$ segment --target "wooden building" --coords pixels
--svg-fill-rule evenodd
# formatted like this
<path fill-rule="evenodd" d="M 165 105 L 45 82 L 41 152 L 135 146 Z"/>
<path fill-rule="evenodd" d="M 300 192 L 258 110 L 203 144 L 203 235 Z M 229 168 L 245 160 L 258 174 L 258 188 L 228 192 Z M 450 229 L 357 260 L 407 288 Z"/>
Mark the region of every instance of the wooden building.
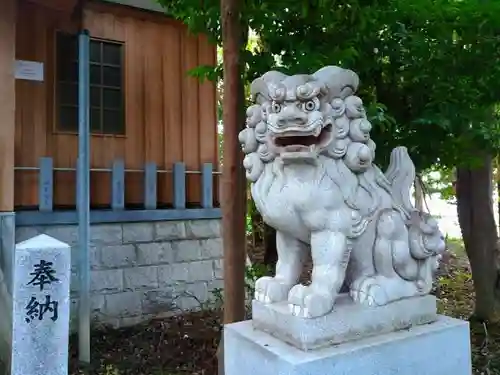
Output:
<path fill-rule="evenodd" d="M 0 264 L 8 284 L 12 278 L 14 243 L 44 232 L 70 244 L 76 251 L 74 261 L 82 259 L 80 277 L 94 306 L 99 305 L 94 315 L 104 311 L 107 320 L 122 325 L 156 316 L 172 303 L 151 296 L 165 295 L 163 288 L 176 281 L 176 291 L 188 290 L 204 301 L 210 288 L 221 284 L 220 263 L 222 253 L 218 191 L 218 144 L 215 83 L 189 76 L 190 69 L 216 63 L 216 49 L 205 36 L 190 34 L 186 26 L 168 17 L 154 0 L 0 0 Z M 82 192 L 90 199 L 90 239 L 85 239 L 78 230 L 79 219 L 77 201 Z M 77 180 L 77 161 L 80 154 L 90 162 L 84 173 L 90 180 L 88 191 Z M 79 147 L 83 138 L 89 146 L 88 154 Z M 82 122 L 90 132 L 82 138 Z M 87 248 L 85 258 L 79 257 L 82 248 Z M 90 271 L 90 288 L 85 273 Z M 189 308 L 189 302 L 183 302 L 181 308 Z M 71 288 L 76 290 L 77 277 Z"/>
<path fill-rule="evenodd" d="M 217 171 L 216 92 L 213 83 L 188 76 L 189 70 L 201 65 L 215 65 L 216 50 L 205 37 L 190 35 L 186 27 L 161 13 L 103 2 L 68 0 L 18 0 L 15 28 L 15 46 L 8 46 L 18 63 L 18 74 L 22 74 L 22 64 L 35 75 L 37 69 L 43 69 L 43 76 L 15 80 L 15 96 L 9 100 L 9 106 L 15 106 L 15 119 L 7 136 L 14 147 L 14 165 L 7 166 L 4 158 L 4 168 L 14 168 L 14 191 L 9 199 L 3 194 L 3 203 L 19 212 L 17 221 L 20 225 L 63 221 L 61 213 L 76 209 L 76 170 L 78 150 L 78 31 L 85 28 L 90 33 L 90 200 L 92 210 L 116 210 L 212 208 L 217 202 L 215 195 L 207 196 L 213 185 L 201 187 L 213 181 L 211 168 Z M 92 220 L 102 216 L 93 212 Z M 163 217 L 169 219 L 169 213 L 165 211 Z M 111 215 L 116 221 L 121 215 Z M 30 62 L 41 63 L 30 67 Z"/>

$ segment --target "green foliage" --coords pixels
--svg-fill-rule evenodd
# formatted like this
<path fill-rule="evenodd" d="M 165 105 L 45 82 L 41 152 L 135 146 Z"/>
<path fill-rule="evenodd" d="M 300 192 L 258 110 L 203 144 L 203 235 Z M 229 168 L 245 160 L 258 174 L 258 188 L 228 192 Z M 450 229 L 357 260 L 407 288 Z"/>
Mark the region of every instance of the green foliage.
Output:
<path fill-rule="evenodd" d="M 246 224 L 245 222 L 246 228 L 246 233 L 247 235 L 251 234 L 253 230 L 252 221 L 252 217 L 250 213 L 249 212 L 246 216 Z M 249 199 L 247 200 L 247 204 L 249 204 L 253 201 Z"/>
<path fill-rule="evenodd" d="M 216 288 L 212 290 L 212 297 L 210 301 L 209 309 L 219 310 L 223 308 L 223 300 L 224 302 L 223 295 L 223 290 L 220 288 Z"/>
<path fill-rule="evenodd" d="M 211 81 L 216 81 L 222 77 L 222 67 L 219 65 L 215 66 L 207 65 L 201 65 L 188 71 L 188 76 L 198 78 L 202 83 L 205 79 Z"/>
<path fill-rule="evenodd" d="M 419 169 L 426 168 L 437 162 L 448 166 L 470 159 L 477 143 L 484 147 L 497 147 L 498 124 L 492 116 L 492 107 L 498 100 L 500 77 L 498 65 L 491 58 L 499 45 L 495 27 L 497 18 L 500 14 L 498 4 L 483 6 L 474 1 L 454 2 L 427 0 L 409 1 L 391 0 L 376 6 L 353 2 L 339 7 L 336 13 L 327 17 L 309 19 L 297 14 L 293 15 L 296 24 L 283 21 L 281 29 L 266 33 L 269 45 L 281 43 L 279 35 L 293 35 L 285 42 L 298 47 L 285 53 L 281 60 L 293 72 L 312 70 L 326 63 L 334 63 L 354 69 L 361 76 L 362 88 L 361 94 L 366 103 L 382 102 L 396 121 L 385 128 L 374 123 L 373 136 L 377 142 L 379 162 L 385 165 L 391 148 L 402 144 L 408 147 Z M 304 22 L 308 25 L 294 35 L 291 30 Z"/>
<path fill-rule="evenodd" d="M 250 266 L 246 266 L 245 271 L 245 286 L 246 302 L 247 304 L 251 302 L 253 298 L 255 291 L 255 283 L 260 277 L 267 276 L 271 274 L 271 267 L 265 265 L 259 264 L 255 264 Z M 217 288 L 212 290 L 211 294 L 211 298 L 204 304 L 200 304 L 200 308 L 203 310 L 207 310 L 218 311 L 222 310 L 224 305 L 224 294 L 222 289 Z M 248 313 L 251 309 L 250 306 L 247 306 Z"/>
<path fill-rule="evenodd" d="M 271 272 L 270 267 L 262 264 L 256 264 L 248 267 L 246 267 L 245 274 L 246 280 L 247 278 L 248 283 L 253 283 L 259 278 L 267 275 Z"/>
<path fill-rule="evenodd" d="M 271 274 L 271 267 L 261 264 L 254 264 L 254 265 L 246 267 L 245 272 L 245 283 L 246 291 L 248 296 L 253 296 L 255 291 L 254 287 L 256 280 L 264 276 L 267 276 Z"/>
<path fill-rule="evenodd" d="M 499 147 L 500 133 L 497 104 L 500 96 L 500 67 L 495 58 L 500 46 L 499 2 L 474 0 L 457 1 L 453 0 L 350 0 L 343 2 L 331 0 L 257 0 L 244 2 L 244 20 L 259 38 L 253 38 L 243 57 L 247 68 L 244 79 L 248 82 L 268 70 L 277 68 L 289 74 L 311 72 L 325 64 L 335 64 L 353 69 L 361 76 L 361 94 L 373 125 L 372 135 L 378 145 L 377 162 L 385 166 L 391 149 L 398 144 L 407 146 L 419 170 L 424 170 L 438 163 L 445 166 L 474 162 L 474 155 L 478 148 L 495 150 Z M 169 14 L 186 23 L 192 32 L 206 32 L 213 41 L 220 44 L 220 2 L 213 0 L 159 0 Z"/>
<path fill-rule="evenodd" d="M 452 204 L 455 200 L 455 188 L 454 190 L 455 175 L 454 168 L 451 168 L 437 164 L 436 163 L 422 173 L 422 181 L 424 185 L 424 191 L 426 195 L 439 194 L 440 199 L 445 200 Z"/>

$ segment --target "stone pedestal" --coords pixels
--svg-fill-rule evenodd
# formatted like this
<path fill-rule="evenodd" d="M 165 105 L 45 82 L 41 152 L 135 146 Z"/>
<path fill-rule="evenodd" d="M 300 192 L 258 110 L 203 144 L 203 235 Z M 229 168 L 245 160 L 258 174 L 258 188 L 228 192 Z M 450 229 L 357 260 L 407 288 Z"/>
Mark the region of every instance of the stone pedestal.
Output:
<path fill-rule="evenodd" d="M 250 320 L 225 326 L 224 332 L 225 356 L 225 375 L 403 375 L 472 375 L 468 323 L 441 315 L 436 322 L 411 328 L 411 329 L 371 337 L 317 350 L 305 352 L 254 328 Z"/>
<path fill-rule="evenodd" d="M 302 350 L 309 350 L 339 344 L 350 341 L 392 332 L 435 321 L 438 317 L 435 297 L 430 295 L 400 300 L 385 306 L 375 307 L 365 307 L 353 302 L 348 294 L 339 296 L 332 312 L 324 316 L 313 319 L 306 319 L 290 315 L 287 303 L 265 304 L 253 300 L 252 318 L 254 327 L 267 333 Z"/>
<path fill-rule="evenodd" d="M 46 235 L 40 235 L 16 245 L 14 267 L 12 344 L 11 375 L 68 375 L 69 313 L 70 301 L 69 297 L 70 285 L 71 255 L 70 246 Z"/>
<path fill-rule="evenodd" d="M 417 297 L 399 301 L 385 306 L 369 308 L 354 304 L 347 296 L 340 296 L 334 310 L 328 315 L 313 319 L 305 319 L 292 316 L 288 311 L 288 306 L 279 304 L 266 305 L 258 302 L 253 303 L 253 320 L 227 325 L 224 330 L 225 353 L 224 357 L 225 375 L 438 375 L 471 375 L 471 361 L 469 327 L 467 322 L 436 314 L 436 298 L 432 296 Z"/>

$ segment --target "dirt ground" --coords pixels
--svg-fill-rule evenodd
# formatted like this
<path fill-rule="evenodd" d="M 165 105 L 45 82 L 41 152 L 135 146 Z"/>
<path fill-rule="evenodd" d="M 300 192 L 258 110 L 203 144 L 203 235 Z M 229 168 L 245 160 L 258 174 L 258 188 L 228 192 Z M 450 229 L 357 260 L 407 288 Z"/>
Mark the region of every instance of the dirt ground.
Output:
<path fill-rule="evenodd" d="M 154 321 L 147 324 L 120 330 L 104 330 L 92 333 L 92 349 L 93 357 L 92 366 L 85 371 L 78 367 L 76 360 L 76 339 L 71 339 L 71 375 L 81 374 L 106 375 L 217 375 L 217 364 L 216 353 L 221 331 L 220 321 L 221 311 L 215 310 L 188 314 L 168 319 Z M 467 263 L 462 257 L 448 256 L 441 270 L 434 292 L 439 297 L 439 308 L 442 313 L 467 320 L 473 310 L 473 292 L 470 271 Z M 498 324 L 485 325 L 471 322 L 471 335 L 473 347 L 472 353 L 475 370 L 474 374 L 483 374 L 487 375 L 500 374 L 500 328 Z"/>
<path fill-rule="evenodd" d="M 71 340 L 70 374 L 113 375 L 184 375 L 188 374 L 199 375 L 215 375 L 217 371 L 216 351 L 220 334 L 220 311 L 205 311 L 162 320 L 158 320 L 131 328 L 116 330 L 108 329 L 92 333 L 91 349 L 92 353 L 92 363 L 89 369 L 78 368 L 76 351 L 77 345 L 76 337 Z"/>

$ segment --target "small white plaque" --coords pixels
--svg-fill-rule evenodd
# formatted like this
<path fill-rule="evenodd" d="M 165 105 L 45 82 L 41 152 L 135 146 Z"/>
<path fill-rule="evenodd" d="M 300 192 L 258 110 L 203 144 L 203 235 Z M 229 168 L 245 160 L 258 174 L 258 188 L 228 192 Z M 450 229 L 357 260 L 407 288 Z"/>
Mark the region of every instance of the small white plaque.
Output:
<path fill-rule="evenodd" d="M 44 81 L 44 64 L 41 62 L 21 60 L 16 60 L 15 67 L 15 78 L 20 79 L 34 81 Z"/>

